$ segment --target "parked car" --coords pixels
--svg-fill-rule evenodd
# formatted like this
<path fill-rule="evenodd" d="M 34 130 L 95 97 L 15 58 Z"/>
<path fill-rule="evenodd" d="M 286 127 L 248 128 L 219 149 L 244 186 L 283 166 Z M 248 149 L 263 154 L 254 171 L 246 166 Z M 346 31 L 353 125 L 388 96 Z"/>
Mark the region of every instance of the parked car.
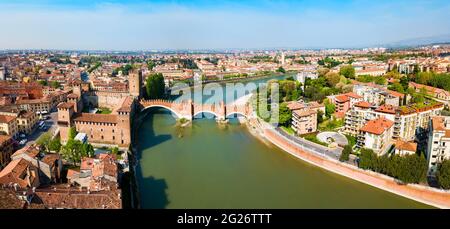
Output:
<path fill-rule="evenodd" d="M 25 138 L 27 136 L 25 134 L 21 134 L 19 135 L 21 138 Z"/>
<path fill-rule="evenodd" d="M 27 140 L 25 139 L 22 140 L 18 143 L 21 145 L 25 145 L 27 142 Z"/>

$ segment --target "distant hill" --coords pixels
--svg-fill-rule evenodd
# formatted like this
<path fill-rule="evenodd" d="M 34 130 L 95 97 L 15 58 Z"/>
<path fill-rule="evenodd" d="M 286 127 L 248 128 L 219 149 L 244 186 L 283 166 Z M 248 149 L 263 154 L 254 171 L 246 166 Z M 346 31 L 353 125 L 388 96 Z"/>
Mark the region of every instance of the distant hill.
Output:
<path fill-rule="evenodd" d="M 384 47 L 391 48 L 416 47 L 415 46 L 429 45 L 438 44 L 450 43 L 450 34 L 446 34 L 446 35 L 433 36 L 429 37 L 416 38 L 404 40 L 399 41 L 390 43 L 383 45 Z"/>

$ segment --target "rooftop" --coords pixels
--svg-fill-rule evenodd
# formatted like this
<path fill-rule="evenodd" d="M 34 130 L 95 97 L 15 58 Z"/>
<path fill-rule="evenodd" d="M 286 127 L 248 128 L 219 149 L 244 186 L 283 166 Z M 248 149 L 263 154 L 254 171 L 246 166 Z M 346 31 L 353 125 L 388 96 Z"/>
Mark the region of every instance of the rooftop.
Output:
<path fill-rule="evenodd" d="M 77 116 L 74 119 L 75 122 L 86 122 L 103 123 L 107 123 L 116 124 L 117 122 L 117 115 L 111 114 L 96 114 L 86 113 L 82 113 Z"/>
<path fill-rule="evenodd" d="M 399 150 L 404 150 L 409 151 L 416 152 L 417 148 L 417 143 L 413 142 L 409 142 L 398 140 L 395 144 L 395 148 Z"/>
<path fill-rule="evenodd" d="M 377 119 L 371 120 L 366 123 L 360 130 L 364 132 L 373 133 L 371 134 L 379 135 L 383 134 L 383 133 L 394 125 L 394 122 L 391 121 L 385 118 L 379 118 Z"/>

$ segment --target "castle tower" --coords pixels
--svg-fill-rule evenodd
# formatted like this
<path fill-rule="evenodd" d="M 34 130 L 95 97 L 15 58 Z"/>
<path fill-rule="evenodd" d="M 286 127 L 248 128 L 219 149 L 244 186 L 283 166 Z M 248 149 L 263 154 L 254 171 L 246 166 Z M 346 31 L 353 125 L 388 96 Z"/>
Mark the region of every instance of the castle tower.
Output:
<path fill-rule="evenodd" d="M 115 143 L 120 146 L 126 146 L 130 144 L 131 144 L 131 123 L 130 116 L 131 110 L 127 110 L 122 109 L 118 110 L 117 121 L 117 131 L 119 131 L 117 140 L 115 140 Z"/>
<path fill-rule="evenodd" d="M 141 93 L 142 85 L 142 71 L 140 70 L 133 70 L 133 71 L 129 73 L 129 80 L 128 78 L 129 86 L 129 93 L 134 97 L 140 97 Z"/>

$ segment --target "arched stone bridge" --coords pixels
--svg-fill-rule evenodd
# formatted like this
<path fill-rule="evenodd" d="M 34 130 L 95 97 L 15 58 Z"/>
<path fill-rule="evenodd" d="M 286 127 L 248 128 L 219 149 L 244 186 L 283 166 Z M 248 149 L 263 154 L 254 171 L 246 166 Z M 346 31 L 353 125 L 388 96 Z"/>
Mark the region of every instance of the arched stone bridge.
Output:
<path fill-rule="evenodd" d="M 191 101 L 192 100 L 179 102 L 167 100 L 155 99 L 157 100 L 140 100 L 141 111 L 142 110 L 152 107 L 161 107 L 169 110 L 174 113 L 180 118 L 185 118 L 191 120 L 197 115 L 201 113 L 208 113 L 213 114 L 220 120 L 224 120 L 228 117 L 234 114 L 244 115 L 246 118 L 250 118 L 253 114 L 250 104 L 248 102 L 244 103 L 238 103 L 224 104 L 223 102 L 210 104 L 197 104 Z"/>

